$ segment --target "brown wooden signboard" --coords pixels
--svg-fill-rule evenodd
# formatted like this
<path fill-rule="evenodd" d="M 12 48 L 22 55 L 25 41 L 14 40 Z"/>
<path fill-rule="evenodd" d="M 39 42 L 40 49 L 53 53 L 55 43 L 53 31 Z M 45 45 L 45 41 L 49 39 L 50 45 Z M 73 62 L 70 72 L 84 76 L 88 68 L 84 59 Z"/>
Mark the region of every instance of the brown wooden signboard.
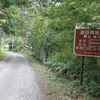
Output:
<path fill-rule="evenodd" d="M 78 55 L 93 56 L 100 56 L 100 29 L 91 30 L 87 29 L 78 29 L 80 28 L 76 29 L 74 43 L 74 53 Z"/>

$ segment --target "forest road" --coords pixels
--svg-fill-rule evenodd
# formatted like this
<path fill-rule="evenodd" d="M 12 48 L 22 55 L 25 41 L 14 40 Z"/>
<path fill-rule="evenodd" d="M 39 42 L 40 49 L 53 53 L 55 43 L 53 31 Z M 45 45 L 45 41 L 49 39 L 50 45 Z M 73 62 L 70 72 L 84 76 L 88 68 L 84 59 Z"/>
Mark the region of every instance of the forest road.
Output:
<path fill-rule="evenodd" d="M 22 55 L 16 53 L 6 52 L 7 54 L 5 58 L 1 61 L 0 62 L 0 100 L 43 100 L 43 95 L 40 88 L 39 87 L 39 83 L 38 85 L 37 80 L 35 76 L 35 73 L 29 62 L 27 58 Z"/>

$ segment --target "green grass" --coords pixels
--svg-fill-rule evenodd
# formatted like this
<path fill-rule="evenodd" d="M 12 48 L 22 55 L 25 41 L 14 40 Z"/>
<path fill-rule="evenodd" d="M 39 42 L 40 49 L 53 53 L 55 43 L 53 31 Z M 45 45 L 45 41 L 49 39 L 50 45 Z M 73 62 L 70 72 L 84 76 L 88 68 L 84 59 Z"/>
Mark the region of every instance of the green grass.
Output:
<path fill-rule="evenodd" d="M 58 77 L 54 74 L 50 68 L 47 67 L 49 66 L 45 66 L 43 65 L 38 61 L 36 60 L 32 57 L 28 55 L 27 56 L 30 60 L 31 63 L 34 68 L 38 73 L 40 77 L 40 78 L 45 85 L 45 89 L 47 98 L 46 100 L 100 100 L 98 99 L 92 98 L 92 97 L 85 93 L 84 92 L 82 89 L 82 87 L 75 87 L 70 84 L 69 80 L 62 77 Z"/>
<path fill-rule="evenodd" d="M 6 54 L 5 53 L 0 51 L 0 60 L 2 60 Z"/>
<path fill-rule="evenodd" d="M 8 45 L 1 45 L 0 48 L 0 50 L 4 51 L 2 50 L 7 51 L 8 51 L 9 48 Z"/>

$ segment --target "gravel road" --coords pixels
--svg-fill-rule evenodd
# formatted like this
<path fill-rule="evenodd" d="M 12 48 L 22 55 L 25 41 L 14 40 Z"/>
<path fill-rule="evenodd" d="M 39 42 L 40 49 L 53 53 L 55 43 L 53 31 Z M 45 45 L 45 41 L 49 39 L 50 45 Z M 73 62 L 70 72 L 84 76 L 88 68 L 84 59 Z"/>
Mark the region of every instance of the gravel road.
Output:
<path fill-rule="evenodd" d="M 37 81 L 36 76 L 35 78 L 35 73 L 29 62 L 27 58 L 22 55 L 15 53 L 7 52 L 6 51 L 7 55 L 1 62 L 0 60 L 0 100 L 43 100 L 43 94 L 42 94 L 38 84 Z"/>

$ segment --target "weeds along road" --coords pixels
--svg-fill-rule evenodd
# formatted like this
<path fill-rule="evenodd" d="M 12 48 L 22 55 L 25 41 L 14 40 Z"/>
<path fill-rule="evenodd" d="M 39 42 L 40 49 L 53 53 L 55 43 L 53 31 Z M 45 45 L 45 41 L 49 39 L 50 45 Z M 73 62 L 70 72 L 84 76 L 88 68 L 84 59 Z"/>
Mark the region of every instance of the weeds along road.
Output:
<path fill-rule="evenodd" d="M 0 60 L 0 100 L 43 100 L 43 94 L 41 92 L 38 84 L 35 77 L 35 73 L 32 68 L 27 58 L 21 55 L 16 53 L 7 52 L 6 51 L 7 55 L 1 62 Z"/>

